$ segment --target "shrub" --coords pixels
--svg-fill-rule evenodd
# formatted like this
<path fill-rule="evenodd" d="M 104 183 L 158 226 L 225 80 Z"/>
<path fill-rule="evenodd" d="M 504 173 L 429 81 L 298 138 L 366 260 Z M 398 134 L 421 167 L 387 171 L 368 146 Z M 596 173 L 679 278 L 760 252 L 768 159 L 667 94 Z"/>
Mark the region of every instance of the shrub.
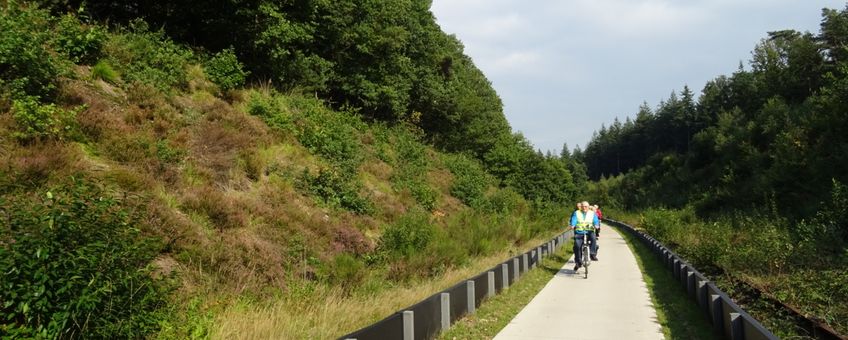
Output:
<path fill-rule="evenodd" d="M 121 206 L 121 202 L 108 197 L 100 189 L 79 180 L 72 185 L 63 186 L 38 197 L 25 196 L 0 198 L 0 211 L 4 216 L 0 221 L 0 269 L 4 278 L 0 292 L 0 332 L 14 337 L 55 338 L 141 338 L 157 329 L 158 312 L 163 305 L 166 292 L 162 283 L 151 278 L 148 264 L 157 253 L 158 246 L 149 239 L 143 238 L 136 227 L 137 219 Z"/>
<path fill-rule="evenodd" d="M 429 186 L 426 182 L 422 181 L 413 181 L 408 183 L 408 188 L 410 189 L 413 196 L 420 205 L 429 211 L 433 211 L 436 207 L 438 194 L 436 190 Z"/>
<path fill-rule="evenodd" d="M 291 116 L 284 106 L 280 101 L 280 97 L 273 94 L 266 94 L 252 90 L 247 105 L 247 111 L 252 115 L 262 118 L 268 126 L 279 130 L 287 132 L 293 130 L 293 120 Z"/>
<path fill-rule="evenodd" d="M 320 169 L 317 175 L 313 176 L 308 170 L 304 170 L 299 180 L 299 186 L 321 199 L 325 203 L 331 206 L 340 207 L 361 214 L 369 214 L 373 212 L 374 206 L 370 200 L 360 197 L 359 192 L 360 185 L 353 179 L 341 176 L 338 172 L 328 169 Z"/>
<path fill-rule="evenodd" d="M 244 65 L 239 61 L 232 48 L 220 51 L 211 57 L 204 65 L 206 72 L 209 76 L 210 80 L 219 86 L 221 90 L 225 91 L 243 86 L 249 73 L 243 69 Z"/>
<path fill-rule="evenodd" d="M 351 289 L 357 287 L 364 279 L 366 274 L 364 263 L 358 260 L 349 254 L 343 253 L 335 256 L 330 262 L 323 265 L 321 271 L 321 275 L 326 278 L 329 282 L 339 285 L 346 289 Z"/>
<path fill-rule="evenodd" d="M 186 84 L 186 68 L 193 55 L 191 51 L 174 43 L 162 31 L 150 32 L 146 23 L 140 20 L 130 23 L 128 31 L 113 35 L 105 42 L 104 51 L 111 65 L 119 67 L 119 71 L 127 82 L 136 81 L 152 85 L 162 91 L 167 91 L 176 86 L 182 86 Z"/>
<path fill-rule="evenodd" d="M 524 212 L 526 209 L 526 202 L 521 194 L 510 188 L 504 188 L 496 191 L 485 199 L 482 204 L 482 209 L 487 212 L 505 214 Z"/>
<path fill-rule="evenodd" d="M 454 181 L 450 190 L 452 195 L 471 207 L 478 207 L 490 182 L 488 176 L 479 163 L 465 155 L 456 155 L 448 158 L 447 164 L 450 170 L 454 175 Z"/>
<path fill-rule="evenodd" d="M 429 163 L 427 157 L 425 145 L 416 139 L 414 135 L 403 127 L 398 127 L 392 130 L 394 133 L 394 142 L 391 146 L 395 151 L 396 159 L 391 161 L 396 169 L 392 176 L 392 181 L 395 187 L 401 189 L 408 189 L 419 204 L 420 204 L 426 209 L 432 211 L 436 206 L 438 193 L 427 182 L 426 177 Z M 386 139 L 386 136 L 378 136 L 378 138 Z"/>
<path fill-rule="evenodd" d="M 70 60 L 76 63 L 81 63 L 90 64 L 99 58 L 103 44 L 107 36 L 104 29 L 95 25 L 87 25 L 82 23 L 73 14 L 66 14 L 57 22 L 55 30 L 55 43 L 59 51 L 63 52 Z"/>
<path fill-rule="evenodd" d="M 403 216 L 385 229 L 380 239 L 378 248 L 382 251 L 386 252 L 390 254 L 408 257 L 425 249 L 430 243 L 434 236 L 435 228 L 430 224 L 428 214 L 422 211 L 413 211 Z"/>
<path fill-rule="evenodd" d="M 13 101 L 12 115 L 19 130 L 12 134 L 19 140 L 23 142 L 27 142 L 45 140 L 62 140 L 73 136 L 77 131 L 76 115 L 85 108 L 81 106 L 73 110 L 66 110 L 58 107 L 54 104 L 42 104 L 34 97 L 27 97 L 23 99 Z"/>
<path fill-rule="evenodd" d="M 798 238 L 800 246 L 804 249 L 804 253 L 816 257 L 824 254 L 833 255 L 848 255 L 845 250 L 848 243 L 848 206 L 848 186 L 833 179 L 830 199 L 822 203 L 815 216 L 808 220 L 803 220 L 794 225 L 794 231 Z"/>
<path fill-rule="evenodd" d="M 348 113 L 332 111 L 326 108 L 319 102 L 305 102 L 301 100 L 293 103 L 303 109 L 304 115 L 297 117 L 297 139 L 310 151 L 319 155 L 330 162 L 342 172 L 350 174 L 354 172 L 363 159 L 362 147 L 359 134 L 357 129 L 363 124 L 358 117 Z"/>
<path fill-rule="evenodd" d="M 14 3 L 3 6 L 7 8 L 0 11 L 0 67 L 0 96 L 9 95 L 13 98 L 21 98 L 27 96 L 36 96 L 47 98 L 51 96 L 56 88 L 56 81 L 64 67 L 62 60 L 55 58 L 49 49 L 49 16 L 45 11 L 29 8 Z"/>

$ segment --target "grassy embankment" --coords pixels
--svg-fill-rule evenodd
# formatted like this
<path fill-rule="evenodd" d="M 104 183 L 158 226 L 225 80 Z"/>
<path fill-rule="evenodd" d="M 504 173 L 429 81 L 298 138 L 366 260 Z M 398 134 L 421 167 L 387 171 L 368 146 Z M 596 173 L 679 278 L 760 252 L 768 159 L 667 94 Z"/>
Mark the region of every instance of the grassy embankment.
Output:
<path fill-rule="evenodd" d="M 820 320 L 842 334 L 848 333 L 848 288 L 848 265 L 844 256 L 804 251 L 812 247 L 825 248 L 823 244 L 812 245 L 807 242 L 818 237 L 800 237 L 805 229 L 832 223 L 819 221 L 816 217 L 790 228 L 785 220 L 776 217 L 764 218 L 750 215 L 733 218 L 720 218 L 711 222 L 706 222 L 694 216 L 691 210 L 654 209 L 642 212 L 639 216 L 633 213 L 611 215 L 642 229 L 674 250 L 706 275 L 768 329 L 781 337 L 812 338 L 811 334 L 802 328 L 796 319 L 770 301 L 779 301 L 798 309 L 808 316 Z M 752 295 L 752 286 L 759 289 L 767 296 L 759 297 Z M 743 232 L 746 230 L 757 230 L 757 232 Z M 834 201 L 841 199 L 835 196 Z"/>
<path fill-rule="evenodd" d="M 264 86 L 232 86 L 245 78 L 232 52 L 208 55 L 177 44 L 142 24 L 112 31 L 67 16 L 60 18 L 24 6 L 3 12 L 4 39 L 0 39 L 0 55 L 16 57 L 1 86 L 11 91 L 0 96 L 0 197 L 4 216 L 0 237 L 1 269 L 20 273 L 4 284 L 2 312 L 7 314 L 0 330 L 22 336 L 76 334 L 104 337 L 158 337 L 162 338 L 253 337 L 327 338 L 344 334 L 465 278 L 555 233 L 560 217 L 555 207 L 534 206 L 514 191 L 502 187 L 471 157 L 442 153 L 427 145 L 414 125 L 367 123 L 354 111 L 336 111 L 311 96 L 279 92 Z"/>

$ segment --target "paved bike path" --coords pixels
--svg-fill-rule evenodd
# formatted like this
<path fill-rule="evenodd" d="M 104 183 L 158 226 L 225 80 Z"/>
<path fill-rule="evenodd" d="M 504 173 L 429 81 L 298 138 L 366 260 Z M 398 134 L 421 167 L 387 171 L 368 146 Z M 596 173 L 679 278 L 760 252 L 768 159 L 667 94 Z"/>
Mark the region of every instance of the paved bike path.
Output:
<path fill-rule="evenodd" d="M 499 340 L 528 339 L 664 339 L 651 299 L 634 255 L 616 229 L 604 225 L 599 242 L 598 260 L 590 266 L 588 279 L 584 279 L 582 267 L 575 274 L 573 256 L 534 298 L 494 339 Z"/>

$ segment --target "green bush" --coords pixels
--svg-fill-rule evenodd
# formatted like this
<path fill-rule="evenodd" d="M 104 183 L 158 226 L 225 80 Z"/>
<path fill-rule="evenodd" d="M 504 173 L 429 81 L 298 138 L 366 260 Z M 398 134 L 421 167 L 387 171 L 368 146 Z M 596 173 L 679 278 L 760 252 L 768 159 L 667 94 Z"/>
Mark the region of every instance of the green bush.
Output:
<path fill-rule="evenodd" d="M 35 9 L 13 3 L 3 6 L 7 8 L 0 11 L 0 67 L 0 101 L 4 95 L 13 98 L 21 98 L 27 96 L 51 97 L 55 90 L 57 78 L 65 67 L 62 59 L 57 59 L 49 48 L 50 31 L 49 16 L 45 11 Z"/>
<path fill-rule="evenodd" d="M 116 200 L 108 197 L 101 189 L 77 180 L 73 185 L 63 186 L 38 197 L 26 196 L 4 197 L 0 198 L 0 268 L 4 278 L 0 292 L 0 333 L 22 338 L 142 338 L 157 329 L 158 311 L 164 305 L 166 292 L 160 282 L 151 278 L 148 265 L 157 254 L 158 246 L 142 236 L 136 227 L 137 219 Z"/>
<path fill-rule="evenodd" d="M 293 131 L 294 126 L 292 117 L 287 108 L 283 102 L 283 97 L 279 96 L 272 92 L 270 95 L 255 91 L 251 91 L 246 109 L 252 115 L 262 118 L 268 126 L 286 132 Z"/>
<path fill-rule="evenodd" d="M 359 129 L 364 127 L 364 123 L 356 116 L 347 112 L 338 112 L 327 109 L 319 102 L 306 102 L 299 100 L 291 103 L 304 114 L 297 116 L 296 123 L 298 141 L 312 152 L 323 157 L 344 173 L 350 174 L 354 173 L 364 157 L 362 144 L 360 140 Z"/>
<path fill-rule="evenodd" d="M 364 280 L 366 272 L 364 267 L 364 263 L 358 260 L 349 254 L 338 254 L 330 262 L 322 266 L 322 276 L 326 278 L 329 282 L 337 284 L 347 289 L 358 287 L 360 283 Z"/>
<path fill-rule="evenodd" d="M 484 197 L 485 192 L 490 184 L 489 176 L 482 168 L 478 162 L 464 155 L 457 155 L 448 157 L 447 164 L 454 177 L 454 181 L 451 187 L 451 194 L 469 206 L 477 208 Z"/>
<path fill-rule="evenodd" d="M 232 48 L 221 51 L 212 56 L 204 65 L 206 73 L 209 75 L 209 79 L 220 87 L 221 90 L 225 91 L 243 86 L 249 73 L 243 69 L 244 65 L 239 61 Z"/>
<path fill-rule="evenodd" d="M 482 210 L 493 213 L 507 214 L 523 212 L 526 210 L 526 202 L 522 195 L 510 188 L 504 188 L 496 191 L 486 198 L 482 205 Z"/>
<path fill-rule="evenodd" d="M 111 65 L 118 67 L 125 81 L 130 82 L 136 81 L 152 85 L 163 91 L 167 91 L 176 86 L 184 86 L 187 82 L 187 73 L 186 69 L 193 56 L 191 51 L 175 43 L 166 36 L 163 31 L 150 32 L 145 22 L 139 20 L 131 23 L 127 31 L 113 35 L 107 40 L 103 50 Z"/>
<path fill-rule="evenodd" d="M 437 202 L 438 192 L 423 181 L 413 181 L 408 183 L 408 188 L 410 189 L 413 196 L 420 205 L 429 211 L 433 211 L 436 207 Z"/>
<path fill-rule="evenodd" d="M 13 136 L 22 142 L 26 142 L 46 140 L 62 140 L 74 136 L 78 130 L 76 118 L 77 113 L 84 110 L 84 106 L 79 107 L 74 110 L 66 110 L 58 107 L 54 104 L 42 104 L 34 97 L 27 97 L 23 99 L 13 101 L 12 114 L 17 127 L 17 131 L 13 132 Z"/>
<path fill-rule="evenodd" d="M 334 170 L 326 169 L 320 169 L 317 175 L 313 176 L 308 170 L 304 170 L 298 182 L 300 187 L 306 190 L 319 198 L 325 203 L 329 205 L 339 207 L 361 214 L 369 214 L 373 212 L 374 208 L 373 203 L 369 200 L 360 196 L 359 193 L 360 186 L 356 180 L 348 177 L 344 177 Z"/>
<path fill-rule="evenodd" d="M 822 202 L 819 209 L 813 218 L 800 221 L 794 225 L 794 231 L 797 236 L 799 243 L 805 254 L 814 256 L 825 255 L 848 256 L 846 249 L 848 245 L 848 208 L 848 186 L 833 179 L 830 197 L 828 201 Z"/>
<path fill-rule="evenodd" d="M 59 51 L 63 52 L 70 60 L 76 63 L 89 64 L 100 58 L 101 49 L 107 37 L 105 29 L 97 26 L 84 24 L 77 19 L 77 17 L 71 14 L 66 14 L 60 18 L 56 25 L 55 32 L 55 43 Z"/>
<path fill-rule="evenodd" d="M 404 127 L 397 127 L 391 130 L 394 140 L 390 147 L 394 149 L 396 158 L 390 161 L 394 166 L 395 170 L 392 176 L 393 185 L 398 189 L 408 189 L 419 204 L 421 204 L 426 210 L 432 211 L 436 206 L 438 193 L 427 182 L 427 174 L 429 167 L 425 145 L 421 142 L 409 131 Z M 386 139 L 389 136 L 379 136 L 378 138 Z"/>
<path fill-rule="evenodd" d="M 413 211 L 406 214 L 385 229 L 379 241 L 379 249 L 390 254 L 409 257 L 423 250 L 429 245 L 435 234 L 435 228 L 430 223 L 428 213 L 421 211 Z"/>

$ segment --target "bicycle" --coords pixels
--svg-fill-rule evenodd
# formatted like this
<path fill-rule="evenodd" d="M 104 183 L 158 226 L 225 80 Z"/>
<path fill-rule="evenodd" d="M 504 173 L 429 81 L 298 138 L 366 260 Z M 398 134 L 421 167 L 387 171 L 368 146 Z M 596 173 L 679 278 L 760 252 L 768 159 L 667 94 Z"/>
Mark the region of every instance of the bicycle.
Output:
<path fill-rule="evenodd" d="M 582 247 L 582 262 L 582 266 L 584 269 L 584 279 L 588 279 L 589 267 L 592 261 L 591 260 L 590 255 L 589 240 L 588 233 L 582 235 L 583 240 Z"/>

